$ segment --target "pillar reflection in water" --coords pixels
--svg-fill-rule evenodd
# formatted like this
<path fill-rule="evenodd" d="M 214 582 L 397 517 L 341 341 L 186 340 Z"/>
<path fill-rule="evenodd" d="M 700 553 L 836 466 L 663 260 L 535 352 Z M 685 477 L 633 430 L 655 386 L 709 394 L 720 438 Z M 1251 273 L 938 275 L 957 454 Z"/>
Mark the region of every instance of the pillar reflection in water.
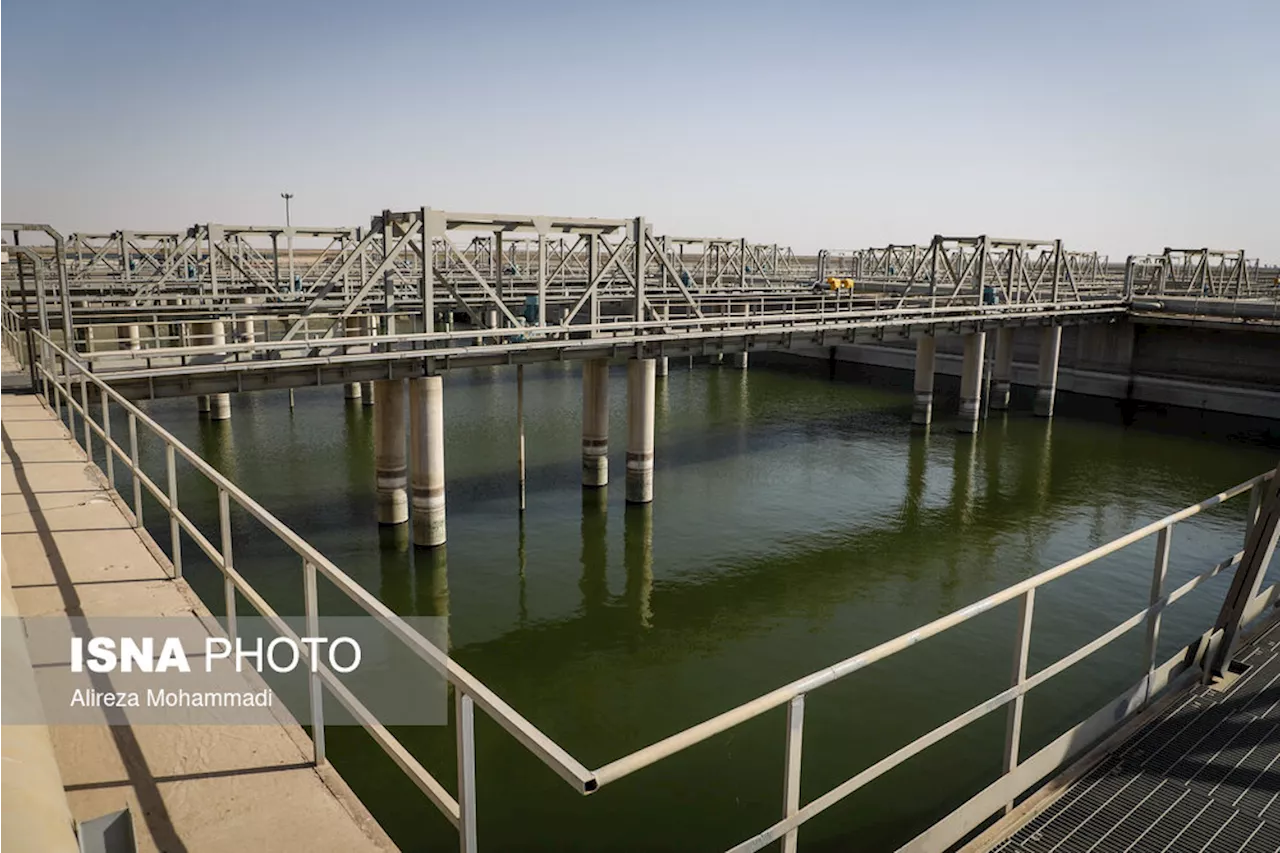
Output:
<path fill-rule="evenodd" d="M 589 616 L 602 612 L 607 605 L 608 593 L 606 573 L 608 561 L 607 526 L 607 487 L 582 490 L 581 549 L 581 566 L 580 587 L 583 611 Z"/>
<path fill-rule="evenodd" d="M 904 523 L 910 527 L 918 524 L 924 501 L 926 486 L 927 461 L 930 437 L 930 426 L 924 425 L 910 435 L 908 450 L 906 496 L 903 512 Z"/>
<path fill-rule="evenodd" d="M 978 438 L 976 434 L 961 434 L 956 437 L 952 497 L 952 513 L 960 524 L 970 524 L 973 518 L 974 481 L 976 477 L 976 462 Z"/>
<path fill-rule="evenodd" d="M 426 617 L 437 617 L 445 620 L 445 626 L 441 634 L 445 639 L 445 652 L 452 646 L 448 621 L 450 606 L 447 567 L 447 546 L 443 544 L 430 549 L 413 549 L 413 567 L 415 579 L 415 591 L 416 615 Z"/>
<path fill-rule="evenodd" d="M 518 623 L 521 628 L 526 626 L 528 619 L 527 594 L 527 579 L 526 575 L 527 561 L 525 514 L 522 510 L 518 516 L 517 562 L 518 572 Z"/>
<path fill-rule="evenodd" d="M 1000 502 L 1002 462 L 1006 453 L 1008 432 L 1008 412 L 995 412 L 988 419 L 985 433 L 981 439 L 983 446 L 983 463 L 985 471 L 984 486 L 984 497 L 988 512 L 996 511 Z"/>
<path fill-rule="evenodd" d="M 398 525 L 394 526 L 380 525 L 378 529 L 380 573 L 380 599 L 397 614 L 404 616 L 414 615 L 413 576 L 413 555 L 409 548 L 409 525 Z"/>
<path fill-rule="evenodd" d="M 200 448 L 202 457 L 234 483 L 238 478 L 237 461 L 232 424 L 230 420 L 215 421 L 203 418 L 199 423 Z"/>
<path fill-rule="evenodd" d="M 639 627 L 646 629 L 652 626 L 651 598 L 653 582 L 653 535 L 652 516 L 653 508 L 651 504 L 627 505 L 625 512 L 624 545 L 624 558 L 626 574 L 625 600 L 629 611 L 634 612 Z"/>
<path fill-rule="evenodd" d="M 352 488 L 361 488 L 374 479 L 373 456 L 373 445 L 370 418 L 371 414 L 360 405 L 360 399 L 344 399 L 344 416 L 345 438 L 343 450 L 346 457 L 349 482 Z"/>
<path fill-rule="evenodd" d="M 669 400 L 669 385 L 667 381 L 656 383 L 655 392 L 655 420 L 657 429 L 665 428 L 668 420 L 670 411 Z M 658 374 L 665 378 L 669 374 Z M 659 362 L 666 359 L 658 359 Z"/>
<path fill-rule="evenodd" d="M 1051 419 L 1045 422 L 1043 439 L 1040 445 L 1040 453 L 1037 467 L 1038 471 L 1037 490 L 1038 508 L 1042 510 L 1046 507 L 1049 501 L 1051 474 L 1051 452 L 1053 423 Z"/>

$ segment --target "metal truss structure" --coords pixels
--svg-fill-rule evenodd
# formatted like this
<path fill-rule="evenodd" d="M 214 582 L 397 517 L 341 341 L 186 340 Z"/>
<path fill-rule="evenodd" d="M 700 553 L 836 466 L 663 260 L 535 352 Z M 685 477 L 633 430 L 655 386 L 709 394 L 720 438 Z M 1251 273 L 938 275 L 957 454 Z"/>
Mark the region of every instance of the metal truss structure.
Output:
<path fill-rule="evenodd" d="M 915 297 L 927 297 L 934 305 L 993 304 L 1047 304 L 1088 298 L 1094 294 L 1118 292 L 1119 283 L 1109 275 L 1106 259 L 1095 252 L 1065 251 L 1060 240 L 992 238 L 987 236 L 955 237 L 936 235 L 929 245 L 898 244 L 840 253 L 826 252 L 819 256 L 819 279 L 829 275 L 853 275 L 860 289 L 882 289 L 897 295 L 899 307 Z"/>
<path fill-rule="evenodd" d="M 284 299 L 307 283 L 321 279 L 344 261 L 360 241 L 360 229 L 244 226 L 206 224 L 193 226 L 185 232 L 148 232 L 118 231 L 111 234 L 72 234 L 68 241 L 68 277 L 73 286 L 107 295 L 126 296 L 132 300 L 178 293 L 218 297 L 240 292 L 268 295 Z M 302 253 L 295 252 L 295 241 L 300 238 L 316 245 Z"/>
<path fill-rule="evenodd" d="M 458 214 L 427 209 L 392 216 L 392 229 L 382 227 L 383 216 L 374 216 L 370 227 L 318 228 L 198 224 L 182 232 L 118 231 L 104 234 L 76 233 L 69 236 L 64 264 L 74 290 L 141 307 L 178 295 L 215 299 L 237 296 L 261 297 L 260 301 L 313 303 L 322 293 L 325 299 L 373 296 L 382 306 L 416 298 L 423 269 L 421 238 L 400 245 L 400 224 L 418 218 L 443 216 L 444 233 L 430 236 L 432 266 L 445 282 L 459 282 L 465 292 L 480 274 L 489 282 L 536 286 L 540 279 L 551 287 L 587 282 L 592 276 L 592 251 L 612 270 L 599 285 L 604 293 L 617 288 L 614 279 L 635 280 L 635 229 L 580 227 L 575 223 L 603 221 L 556 217 Z M 644 273 L 661 288 L 672 271 L 683 287 L 698 292 L 786 287 L 808 276 L 792 249 L 774 244 L 756 244 L 743 239 L 664 237 L 644 247 Z M 457 299 L 459 311 L 485 304 L 482 288 L 469 299 Z M 370 277 L 382 279 L 368 288 Z"/>
<path fill-rule="evenodd" d="M 367 228 L 197 225 L 182 231 L 122 231 L 61 237 L 48 226 L 4 225 L 15 249 L 24 231 L 23 262 L 3 265 L 7 296 L 36 282 L 42 330 L 61 325 L 66 344 L 88 354 L 106 349 L 173 354 L 211 337 L 209 323 L 222 323 L 228 345 L 245 348 L 236 361 L 321 356 L 391 357 L 392 350 L 454 351 L 465 342 L 510 354 L 527 345 L 565 345 L 600 339 L 637 344 L 662 339 L 722 346 L 725 339 L 788 339 L 794 329 L 832 330 L 860 328 L 871 315 L 929 323 L 1025 308 L 1029 319 L 1158 293 L 1250 299 L 1278 294 L 1268 275 L 1262 288 L 1241 252 L 1166 249 L 1162 256 L 1133 256 L 1123 268 L 1092 252 L 1067 251 L 1059 240 L 936 235 L 928 244 L 899 244 L 800 258 L 788 248 L 741 239 L 656 235 L 643 217 L 601 218 L 452 212 L 424 207 L 376 214 Z M 853 277 L 855 287 L 813 287 L 830 274 Z"/>
<path fill-rule="evenodd" d="M 1259 274 L 1258 260 L 1248 261 L 1244 250 L 1178 249 L 1166 247 L 1161 255 L 1130 256 L 1126 264 L 1125 289 L 1130 295 L 1226 298 L 1256 296 L 1275 289 L 1275 281 L 1268 285 Z"/>

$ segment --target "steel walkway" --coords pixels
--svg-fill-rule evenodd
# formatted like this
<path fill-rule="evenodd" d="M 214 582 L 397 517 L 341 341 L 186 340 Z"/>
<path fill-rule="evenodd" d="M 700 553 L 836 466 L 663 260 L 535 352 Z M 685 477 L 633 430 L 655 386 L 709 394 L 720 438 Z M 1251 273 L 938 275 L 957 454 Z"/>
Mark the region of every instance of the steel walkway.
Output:
<path fill-rule="evenodd" d="M 1226 688 L 1195 686 L 1134 732 L 1100 762 L 990 850 L 1007 853 L 1081 853 L 1085 851 L 1208 851 L 1272 853 L 1280 849 L 1280 623 L 1273 626 L 1239 658 L 1250 668 Z"/>

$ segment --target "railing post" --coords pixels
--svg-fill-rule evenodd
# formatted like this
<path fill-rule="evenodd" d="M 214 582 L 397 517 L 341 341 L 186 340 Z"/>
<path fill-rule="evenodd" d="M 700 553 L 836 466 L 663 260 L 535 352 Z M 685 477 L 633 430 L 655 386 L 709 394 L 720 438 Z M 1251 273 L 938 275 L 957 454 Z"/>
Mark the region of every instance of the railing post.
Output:
<path fill-rule="evenodd" d="M 53 400 L 55 408 L 55 413 L 59 421 L 62 419 L 62 387 L 59 380 L 59 376 L 60 370 L 59 366 L 60 356 L 55 355 L 52 359 L 52 364 L 54 373 L 53 378 L 53 383 L 55 391 L 53 395 Z"/>
<path fill-rule="evenodd" d="M 318 668 L 319 662 L 313 659 L 310 663 L 309 684 L 309 697 L 315 765 L 325 764 L 325 740 L 322 683 Z M 317 580 L 315 565 L 304 559 L 304 592 L 305 634 L 310 637 L 319 637 L 318 614 Z"/>
<path fill-rule="evenodd" d="M 48 367 L 50 360 L 46 341 L 41 339 L 40 344 L 41 353 L 40 356 L 40 378 L 44 396 L 46 400 L 50 400 L 49 385 L 49 372 Z"/>
<path fill-rule="evenodd" d="M 1017 689 L 1026 682 L 1034 607 L 1035 587 L 1026 591 L 1020 599 L 1019 613 L 1011 685 Z M 1004 752 L 1003 773 L 1007 775 L 1015 770 L 1019 763 L 1020 736 L 1025 698 L 1025 693 L 1020 693 L 1009 703 Z M 1013 802 L 1005 804 L 1005 814 L 1012 810 Z"/>
<path fill-rule="evenodd" d="M 71 433 L 73 440 L 79 443 L 76 437 L 74 395 L 72 384 L 70 362 L 64 356 L 63 361 L 63 369 L 65 381 L 65 386 L 64 397 L 68 415 L 68 428 Z"/>
<path fill-rule="evenodd" d="M 137 427 L 136 416 L 133 412 L 129 412 L 128 423 L 130 446 L 130 458 L 133 481 L 134 526 L 137 530 L 143 526 L 143 493 L 139 460 Z"/>
<path fill-rule="evenodd" d="M 459 840 L 461 853 L 477 853 L 476 831 L 476 818 L 475 757 L 473 699 L 455 684 L 458 793 L 457 798 L 459 809 Z"/>
<path fill-rule="evenodd" d="M 89 408 L 87 375 L 82 371 L 80 377 L 80 393 L 83 422 L 84 444 L 86 459 L 89 463 L 93 463 L 92 446 L 91 416 Z"/>
<path fill-rule="evenodd" d="M 182 577 L 181 548 L 180 536 L 181 528 L 178 518 L 177 493 L 177 479 L 175 453 L 173 445 L 166 442 L 166 457 L 171 543 L 171 558 L 173 565 L 175 579 Z"/>
<path fill-rule="evenodd" d="M 1245 524 L 1245 542 L 1247 546 L 1249 535 L 1258 518 L 1262 500 L 1264 482 L 1256 482 L 1250 490 L 1250 499 L 1248 511 Z"/>
<path fill-rule="evenodd" d="M 1270 480 L 1258 483 L 1264 488 L 1259 503 L 1259 513 L 1251 528 L 1230 588 L 1214 626 L 1214 631 L 1223 633 L 1217 645 L 1206 659 L 1205 676 L 1206 682 L 1225 675 L 1240 633 L 1244 627 L 1244 615 L 1249 605 L 1258 594 L 1263 577 L 1280 538 L 1280 465 Z"/>
<path fill-rule="evenodd" d="M 226 628 L 228 637 L 234 645 L 237 637 L 236 606 L 236 587 L 229 574 L 233 567 L 233 557 L 229 503 L 229 495 L 224 488 L 218 487 L 219 525 L 220 529 L 221 555 L 223 563 L 225 608 L 226 612 Z"/>
<path fill-rule="evenodd" d="M 1171 547 L 1172 523 L 1159 531 L 1153 568 L 1150 598 L 1150 607 L 1147 621 L 1146 644 L 1146 662 L 1148 674 L 1147 695 L 1148 700 L 1152 692 L 1151 680 L 1154 674 L 1158 651 L 1159 631 L 1163 607 L 1156 608 L 1163 594 L 1163 589 L 1167 573 Z"/>
<path fill-rule="evenodd" d="M 800 694 L 791 699 L 787 709 L 787 732 L 785 754 L 785 769 L 783 799 L 784 819 L 791 817 L 799 811 L 800 801 L 801 766 L 803 738 L 804 694 Z M 782 847 L 783 853 L 796 853 L 798 840 L 798 827 L 790 830 L 784 835 Z"/>
<path fill-rule="evenodd" d="M 108 391 L 104 385 L 100 390 L 101 409 L 103 420 L 104 442 L 104 448 L 106 460 L 106 474 L 108 482 L 110 488 L 115 489 L 114 466 L 114 452 L 112 446 Z"/>

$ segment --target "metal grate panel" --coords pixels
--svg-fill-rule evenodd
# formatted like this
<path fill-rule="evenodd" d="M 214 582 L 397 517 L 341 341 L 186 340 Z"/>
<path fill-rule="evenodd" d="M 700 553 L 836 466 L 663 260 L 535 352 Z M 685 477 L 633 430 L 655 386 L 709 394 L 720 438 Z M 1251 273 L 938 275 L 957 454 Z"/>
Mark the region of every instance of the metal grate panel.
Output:
<path fill-rule="evenodd" d="M 1280 629 L 1273 629 L 1253 644 L 1242 657 L 1251 667 L 1224 691 L 1199 686 L 1127 739 L 1125 743 L 994 849 L 1003 853 L 1147 853 L 1277 853 L 1280 849 Z"/>

